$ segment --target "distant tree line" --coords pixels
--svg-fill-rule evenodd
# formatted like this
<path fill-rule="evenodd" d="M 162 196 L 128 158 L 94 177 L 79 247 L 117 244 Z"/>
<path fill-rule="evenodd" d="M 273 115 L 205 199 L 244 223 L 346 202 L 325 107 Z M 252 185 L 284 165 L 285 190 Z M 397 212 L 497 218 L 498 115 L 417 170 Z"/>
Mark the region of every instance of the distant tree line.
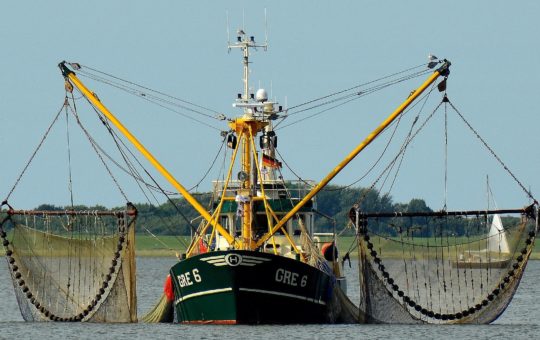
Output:
<path fill-rule="evenodd" d="M 357 203 L 361 211 L 368 212 L 432 212 L 423 199 L 417 198 L 412 199 L 407 203 L 394 203 L 390 194 L 381 194 L 377 191 L 364 188 L 354 188 L 334 186 L 328 186 L 316 196 L 316 208 L 315 231 L 320 232 L 330 232 L 335 228 L 339 232 L 343 230 L 345 235 L 351 235 L 355 232 L 349 221 L 349 210 Z M 418 236 L 425 237 L 464 236 L 485 234 L 488 223 L 483 216 L 475 218 L 451 218 L 419 217 L 370 219 L 367 226 L 370 232 L 393 236 Z M 200 222 L 199 214 L 182 198 L 175 198 L 158 206 L 146 203 L 136 205 L 138 212 L 138 218 L 137 223 L 139 232 L 150 232 L 157 235 L 189 235 L 192 229 L 197 227 Z M 197 194 L 197 199 L 210 210 L 212 205 L 210 193 Z M 41 204 L 36 210 L 56 210 L 73 209 L 69 207 L 61 207 L 48 204 Z M 105 210 L 103 206 L 88 206 L 78 205 L 72 208 L 76 210 Z M 505 225 L 516 224 L 520 219 L 507 217 L 502 220 Z M 124 207 L 117 207 L 113 210 L 124 209 Z"/>

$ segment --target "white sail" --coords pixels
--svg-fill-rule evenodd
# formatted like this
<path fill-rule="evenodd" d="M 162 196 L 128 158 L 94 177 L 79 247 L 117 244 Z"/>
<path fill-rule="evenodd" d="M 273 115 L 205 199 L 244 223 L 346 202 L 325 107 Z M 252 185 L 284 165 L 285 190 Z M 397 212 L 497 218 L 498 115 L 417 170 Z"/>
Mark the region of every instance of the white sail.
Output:
<path fill-rule="evenodd" d="M 507 242 L 505 230 L 504 230 L 501 218 L 498 214 L 494 214 L 493 218 L 489 233 L 488 240 L 488 250 L 492 252 L 510 253 L 509 247 Z"/>

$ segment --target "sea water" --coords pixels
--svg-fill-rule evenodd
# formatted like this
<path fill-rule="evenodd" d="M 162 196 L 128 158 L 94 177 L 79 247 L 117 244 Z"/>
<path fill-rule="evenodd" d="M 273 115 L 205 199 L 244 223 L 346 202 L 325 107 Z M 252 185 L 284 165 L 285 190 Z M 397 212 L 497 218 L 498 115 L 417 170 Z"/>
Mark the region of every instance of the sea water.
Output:
<path fill-rule="evenodd" d="M 540 261 L 530 261 L 521 284 L 512 302 L 506 311 L 494 324 L 488 325 L 319 325 L 226 326 L 204 325 L 150 324 L 112 324 L 43 322 L 31 323 L 24 322 L 21 318 L 5 260 L 0 260 L 0 339 L 93 339 L 165 339 L 169 337 L 188 339 L 346 339 L 405 339 L 418 338 L 431 339 L 435 338 L 446 339 L 535 339 L 540 337 L 540 307 L 538 293 L 540 274 Z M 139 311 L 139 317 L 150 309 L 160 296 L 168 270 L 176 261 L 172 258 L 161 258 L 142 257 L 137 259 L 137 284 Z M 348 279 L 349 295 L 354 302 L 358 301 L 358 273 L 356 264 L 352 262 L 352 268 L 345 267 Z"/>

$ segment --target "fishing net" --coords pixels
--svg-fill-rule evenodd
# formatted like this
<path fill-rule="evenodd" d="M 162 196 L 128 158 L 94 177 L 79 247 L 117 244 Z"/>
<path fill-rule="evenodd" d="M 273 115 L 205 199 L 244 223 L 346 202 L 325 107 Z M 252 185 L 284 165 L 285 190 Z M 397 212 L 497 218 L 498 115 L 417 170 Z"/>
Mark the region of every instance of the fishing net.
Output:
<path fill-rule="evenodd" d="M 136 214 L 135 208 L 129 205 L 127 211 L 16 211 L 11 209 L 1 213 L 0 231 L 18 303 L 24 320 L 29 321 L 46 321 L 137 322 L 134 244 L 134 234 Z"/>
<path fill-rule="evenodd" d="M 366 322 L 375 323 L 489 323 L 495 320 L 507 307 L 519 284 L 534 244 L 538 224 L 536 206 L 531 206 L 523 209 L 509 210 L 462 212 L 382 213 L 366 214 L 351 209 L 351 218 L 356 224 L 359 235 L 360 310 L 365 313 Z"/>

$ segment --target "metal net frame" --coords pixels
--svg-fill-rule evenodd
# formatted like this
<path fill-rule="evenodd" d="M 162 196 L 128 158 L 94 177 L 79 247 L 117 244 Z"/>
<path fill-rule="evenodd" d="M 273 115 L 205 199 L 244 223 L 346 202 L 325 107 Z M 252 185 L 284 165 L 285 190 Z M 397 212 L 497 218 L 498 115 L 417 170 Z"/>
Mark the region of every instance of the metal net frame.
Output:
<path fill-rule="evenodd" d="M 25 321 L 104 322 L 137 322 L 136 273 L 134 249 L 135 224 L 137 212 L 133 205 L 129 204 L 125 211 L 77 211 L 73 210 L 53 211 L 21 210 L 8 209 L 0 212 L 0 234 L 20 311 Z"/>

